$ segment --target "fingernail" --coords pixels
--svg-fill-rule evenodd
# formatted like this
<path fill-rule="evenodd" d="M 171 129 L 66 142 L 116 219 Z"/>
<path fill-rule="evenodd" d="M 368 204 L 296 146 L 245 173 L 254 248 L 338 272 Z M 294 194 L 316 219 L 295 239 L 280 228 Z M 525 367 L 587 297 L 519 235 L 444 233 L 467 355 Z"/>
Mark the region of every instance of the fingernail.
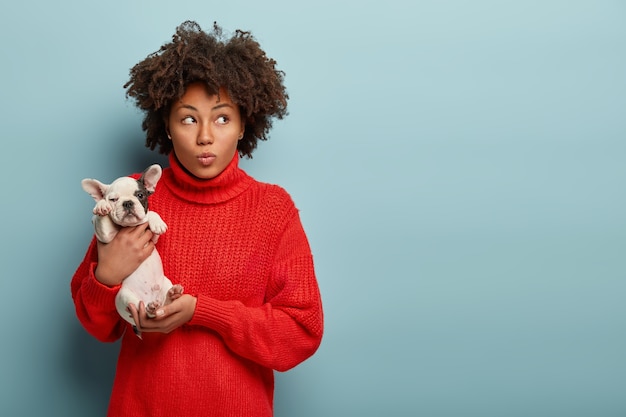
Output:
<path fill-rule="evenodd" d="M 158 309 L 160 310 L 157 310 L 156 314 L 157 316 L 161 316 L 165 314 L 165 311 L 162 309 Z"/>

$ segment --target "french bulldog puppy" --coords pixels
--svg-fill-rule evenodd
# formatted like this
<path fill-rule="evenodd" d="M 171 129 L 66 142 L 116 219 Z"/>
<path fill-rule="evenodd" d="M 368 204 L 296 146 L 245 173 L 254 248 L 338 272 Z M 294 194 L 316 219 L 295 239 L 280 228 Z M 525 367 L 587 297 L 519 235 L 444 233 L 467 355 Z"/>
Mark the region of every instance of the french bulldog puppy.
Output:
<path fill-rule="evenodd" d="M 83 179 L 81 183 L 84 190 L 93 197 L 96 202 L 92 218 L 96 237 L 100 242 L 109 243 L 122 227 L 136 226 L 147 222 L 151 231 L 154 233 L 153 240 L 156 244 L 158 236 L 166 231 L 167 227 L 165 223 L 157 213 L 148 210 L 148 196 L 154 192 L 156 185 L 162 174 L 162 169 L 157 163 L 147 168 L 138 180 L 128 177 L 120 177 L 108 185 L 94 179 Z M 129 304 L 134 304 L 138 309 L 140 301 L 144 302 L 148 317 L 155 317 L 157 310 L 182 295 L 183 289 L 181 285 L 174 285 L 164 274 L 161 258 L 155 248 L 149 257 L 130 275 L 123 282 L 115 300 L 116 308 L 121 317 L 131 324 L 137 336 L 142 338 L 129 311 Z"/>

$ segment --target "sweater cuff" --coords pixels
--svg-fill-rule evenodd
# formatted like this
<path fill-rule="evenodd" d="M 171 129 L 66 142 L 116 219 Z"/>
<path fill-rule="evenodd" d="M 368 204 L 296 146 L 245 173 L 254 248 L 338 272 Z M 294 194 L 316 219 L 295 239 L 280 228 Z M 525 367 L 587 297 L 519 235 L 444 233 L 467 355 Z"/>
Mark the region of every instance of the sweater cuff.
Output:
<path fill-rule="evenodd" d="M 214 330 L 222 334 L 229 328 L 235 307 L 232 302 L 216 300 L 216 299 L 202 295 L 198 295 L 195 311 L 193 317 L 188 323 L 189 325 L 198 326 L 203 326 Z"/>
<path fill-rule="evenodd" d="M 99 282 L 95 277 L 95 269 L 98 263 L 92 262 L 89 267 L 89 274 L 83 284 L 83 297 L 88 304 L 99 307 L 104 309 L 109 308 L 114 308 L 115 302 L 115 298 L 121 286 L 119 285 L 112 287 L 107 286 Z"/>

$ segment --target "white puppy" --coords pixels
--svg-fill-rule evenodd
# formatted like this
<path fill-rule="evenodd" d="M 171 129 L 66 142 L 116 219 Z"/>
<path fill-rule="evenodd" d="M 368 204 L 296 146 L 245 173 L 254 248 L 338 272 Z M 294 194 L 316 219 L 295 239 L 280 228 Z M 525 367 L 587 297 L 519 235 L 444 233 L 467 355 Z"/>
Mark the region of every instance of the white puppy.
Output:
<path fill-rule="evenodd" d="M 162 174 L 162 169 L 157 163 L 146 169 L 139 180 L 128 177 L 122 177 L 107 185 L 95 179 L 85 179 L 81 182 L 82 188 L 94 198 L 96 205 L 93 211 L 94 215 L 92 219 L 95 229 L 95 234 L 98 240 L 104 243 L 109 243 L 122 227 L 135 226 L 147 222 L 154 235 L 153 239 L 156 244 L 158 236 L 166 231 L 167 227 L 165 223 L 157 213 L 148 210 L 148 196 L 154 192 L 156 185 Z M 134 304 L 138 309 L 140 300 L 144 302 L 148 316 L 154 317 L 158 308 L 169 303 L 182 295 L 183 289 L 181 285 L 172 285 L 171 281 L 164 275 L 161 258 L 156 249 L 151 254 L 132 274 L 125 278 L 115 300 L 116 308 L 122 318 L 131 323 L 136 334 L 141 337 L 129 311 L 128 304 Z"/>

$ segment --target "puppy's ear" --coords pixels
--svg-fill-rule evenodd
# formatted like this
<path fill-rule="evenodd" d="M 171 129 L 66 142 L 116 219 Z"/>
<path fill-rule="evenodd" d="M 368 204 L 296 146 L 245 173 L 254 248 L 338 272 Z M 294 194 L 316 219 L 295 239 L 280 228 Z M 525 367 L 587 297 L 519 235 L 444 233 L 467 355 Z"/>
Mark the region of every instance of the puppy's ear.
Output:
<path fill-rule="evenodd" d="M 95 201 L 99 201 L 103 199 L 105 195 L 108 188 L 108 185 L 94 179 L 83 179 L 81 182 L 82 188 L 89 194 L 93 197 Z"/>
<path fill-rule="evenodd" d="M 139 181 L 143 183 L 147 191 L 151 193 L 155 192 L 156 185 L 162 174 L 162 170 L 161 166 L 157 164 L 153 164 L 145 170 L 141 177 L 140 177 Z"/>

